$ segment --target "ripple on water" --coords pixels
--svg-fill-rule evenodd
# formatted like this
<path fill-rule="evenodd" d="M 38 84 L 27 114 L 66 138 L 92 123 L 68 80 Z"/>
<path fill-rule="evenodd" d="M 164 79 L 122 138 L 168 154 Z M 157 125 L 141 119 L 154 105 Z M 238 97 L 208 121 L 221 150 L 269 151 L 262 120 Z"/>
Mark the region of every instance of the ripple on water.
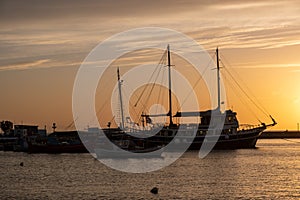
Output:
<path fill-rule="evenodd" d="M 89 154 L 65 154 L 55 155 L 6 152 L 0 152 L 0 168 L 1 172 L 0 183 L 0 199 L 127 199 L 300 199 L 300 144 L 300 140 L 287 141 L 283 140 L 259 140 L 257 149 L 224 151 L 215 151 L 211 153 L 204 159 L 199 159 L 196 152 L 189 152 L 170 166 L 158 171 L 144 174 L 133 174 L 121 172 L 108 168 Z M 159 187 L 159 192 L 156 196 L 149 191 L 154 187 Z M 25 163 L 23 167 L 19 166 L 21 162 Z"/>

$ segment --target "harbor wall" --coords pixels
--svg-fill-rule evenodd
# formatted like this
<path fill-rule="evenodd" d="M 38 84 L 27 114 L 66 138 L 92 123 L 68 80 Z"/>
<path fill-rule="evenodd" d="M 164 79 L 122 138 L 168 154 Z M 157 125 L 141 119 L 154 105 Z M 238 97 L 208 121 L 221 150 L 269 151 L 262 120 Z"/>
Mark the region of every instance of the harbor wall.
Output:
<path fill-rule="evenodd" d="M 300 132 L 298 131 L 291 131 L 286 130 L 282 131 L 265 131 L 260 135 L 259 139 L 269 139 L 286 138 L 300 138 Z"/>

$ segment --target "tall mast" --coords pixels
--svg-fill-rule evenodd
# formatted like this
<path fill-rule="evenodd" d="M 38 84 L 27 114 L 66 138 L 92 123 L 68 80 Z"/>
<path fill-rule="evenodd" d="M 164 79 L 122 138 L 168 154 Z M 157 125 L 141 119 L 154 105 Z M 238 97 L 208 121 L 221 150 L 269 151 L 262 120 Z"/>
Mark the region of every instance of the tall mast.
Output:
<path fill-rule="evenodd" d="M 168 56 L 168 68 L 169 84 L 169 115 L 170 125 L 173 125 L 172 114 L 172 92 L 171 89 L 172 89 L 171 85 L 172 87 L 171 82 L 171 64 L 170 51 L 170 47 L 168 44 L 167 48 Z"/>
<path fill-rule="evenodd" d="M 117 71 L 118 82 L 119 96 L 120 103 L 121 117 L 121 122 L 120 126 L 122 126 L 119 128 L 124 129 L 124 119 L 123 108 L 122 93 L 121 88 L 122 80 L 120 80 L 120 77 L 119 68 L 118 66 Z"/>
<path fill-rule="evenodd" d="M 217 67 L 217 78 L 218 94 L 218 106 L 217 108 L 220 112 L 221 108 L 220 105 L 221 105 L 220 94 L 220 74 L 219 59 L 219 51 L 217 47 L 216 51 Z"/>

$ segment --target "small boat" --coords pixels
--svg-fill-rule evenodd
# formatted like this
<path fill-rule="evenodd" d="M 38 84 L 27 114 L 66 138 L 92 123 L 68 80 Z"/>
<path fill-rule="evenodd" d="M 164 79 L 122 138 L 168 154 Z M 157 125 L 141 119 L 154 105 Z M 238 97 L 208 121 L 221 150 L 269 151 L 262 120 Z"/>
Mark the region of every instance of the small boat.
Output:
<path fill-rule="evenodd" d="M 55 132 L 46 137 L 38 138 L 28 138 L 28 153 L 47 153 L 51 154 L 68 153 L 88 153 L 88 152 L 84 145 L 78 136 L 77 131 L 64 131 L 60 132 Z"/>
<path fill-rule="evenodd" d="M 38 143 L 33 144 L 29 143 L 28 146 L 28 153 L 47 153 L 51 154 L 68 153 L 86 153 L 88 152 L 83 144 L 71 144 L 67 143 L 53 144 L 36 144 Z"/>

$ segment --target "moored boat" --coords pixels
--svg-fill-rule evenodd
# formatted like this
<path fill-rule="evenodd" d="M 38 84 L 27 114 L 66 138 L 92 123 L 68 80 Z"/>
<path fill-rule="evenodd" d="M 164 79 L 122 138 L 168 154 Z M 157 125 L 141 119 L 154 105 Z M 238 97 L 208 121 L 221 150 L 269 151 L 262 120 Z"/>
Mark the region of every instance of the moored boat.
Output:
<path fill-rule="evenodd" d="M 28 142 L 28 153 L 51 153 L 55 154 L 62 153 L 86 153 L 88 152 L 84 145 L 81 141 L 78 135 L 77 131 L 63 131 L 59 132 L 55 132 L 46 137 L 34 138 L 30 138 Z"/>
<path fill-rule="evenodd" d="M 276 125 L 276 122 L 270 114 L 269 118 L 273 121 L 269 124 L 263 123 L 254 127 L 243 129 L 241 129 L 237 118 L 237 113 L 230 109 L 223 111 L 221 110 L 220 83 L 219 50 L 216 50 L 217 87 L 218 91 L 217 108 L 205 111 L 185 112 L 178 112 L 173 116 L 172 111 L 171 72 L 170 53 L 170 49 L 168 45 L 167 52 L 169 83 L 169 110 L 167 114 L 161 115 L 156 115 L 144 114 L 145 112 L 140 116 L 143 118 L 143 126 L 148 123 L 152 123 L 151 117 L 166 116 L 169 118 L 169 123 L 162 126 L 160 130 L 156 134 L 149 137 L 143 137 L 143 141 L 146 149 L 149 149 L 157 147 L 164 147 L 173 142 L 177 148 L 171 150 L 182 149 L 179 147 L 187 145 L 189 150 L 199 150 L 204 144 L 212 147 L 215 149 L 232 149 L 255 148 L 257 140 L 262 132 L 269 127 Z M 123 108 L 121 88 L 122 79 L 120 79 L 119 68 L 118 69 L 118 79 L 119 97 L 121 108 L 121 119 L 120 128 L 116 131 L 110 131 L 109 133 L 105 133 L 108 138 L 112 141 L 121 140 L 124 136 L 129 140 L 136 141 L 141 139 L 132 135 L 132 128 L 126 128 L 124 124 Z M 182 118 L 185 117 L 200 117 L 200 122 L 195 124 L 182 124 L 174 123 L 174 118 Z M 140 134 L 148 134 L 146 129 L 134 132 Z M 215 127 L 221 127 L 217 132 Z"/>
<path fill-rule="evenodd" d="M 68 153 L 86 153 L 88 152 L 85 147 L 82 143 L 78 144 L 70 144 L 66 143 L 56 144 L 33 144 L 29 143 L 28 146 L 28 153 L 47 153 L 51 154 Z"/>

